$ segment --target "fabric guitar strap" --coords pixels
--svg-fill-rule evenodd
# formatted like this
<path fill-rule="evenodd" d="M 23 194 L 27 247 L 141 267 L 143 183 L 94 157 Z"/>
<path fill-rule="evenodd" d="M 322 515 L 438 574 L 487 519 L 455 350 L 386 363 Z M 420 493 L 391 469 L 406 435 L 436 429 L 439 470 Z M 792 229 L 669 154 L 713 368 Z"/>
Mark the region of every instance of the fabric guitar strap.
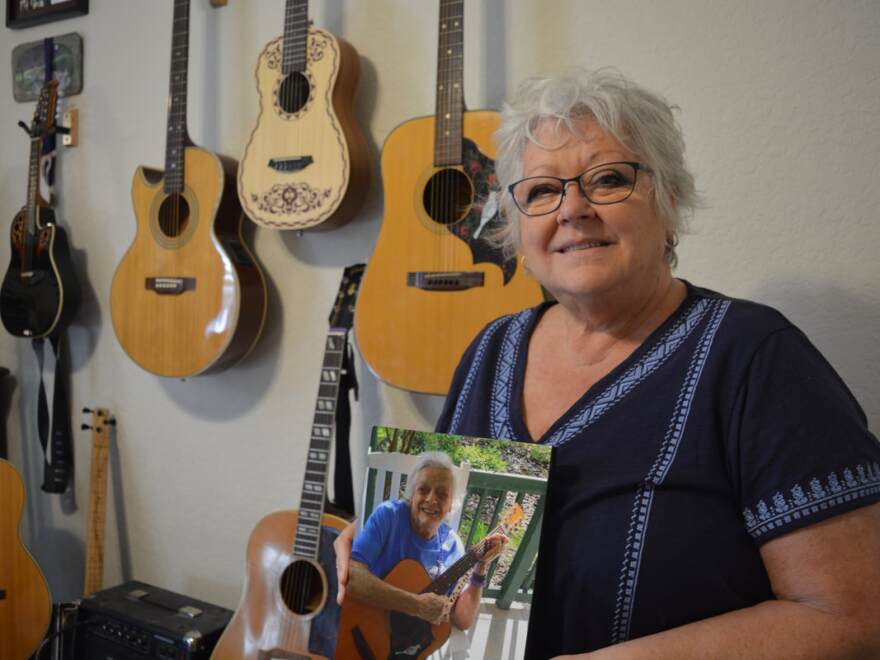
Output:
<path fill-rule="evenodd" d="M 37 358 L 40 375 L 37 413 L 38 433 L 44 456 L 44 474 L 42 490 L 49 493 L 63 493 L 67 489 L 72 471 L 73 458 L 68 390 L 68 363 L 63 331 L 50 336 L 50 342 L 55 355 L 55 371 L 51 423 L 50 429 L 49 406 L 43 379 L 44 363 L 44 338 L 37 338 L 32 341 Z"/>

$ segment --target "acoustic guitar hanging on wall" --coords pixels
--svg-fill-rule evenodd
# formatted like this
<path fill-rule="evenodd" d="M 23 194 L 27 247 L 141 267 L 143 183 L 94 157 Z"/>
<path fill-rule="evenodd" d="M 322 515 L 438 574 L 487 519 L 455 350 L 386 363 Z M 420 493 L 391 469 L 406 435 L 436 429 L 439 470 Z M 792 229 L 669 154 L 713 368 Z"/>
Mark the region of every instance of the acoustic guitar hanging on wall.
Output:
<path fill-rule="evenodd" d="M 424 393 L 445 394 L 448 390 L 454 370 L 469 341 L 492 319 L 539 303 L 543 297 L 539 284 L 520 269 L 515 258 L 507 259 L 484 239 L 501 222 L 491 192 L 495 179 L 492 134 L 499 124 L 499 113 L 492 111 L 463 111 L 463 0 L 440 0 L 436 115 L 412 120 L 394 128 L 381 151 L 385 209 L 377 245 L 366 270 L 354 326 L 358 344 L 365 361 L 380 379 L 397 387 Z"/>
<path fill-rule="evenodd" d="M 141 367 L 162 377 L 188 377 L 229 367 L 250 353 L 262 331 L 268 297 L 263 275 L 241 234 L 243 216 L 234 189 L 237 161 L 194 146 L 187 133 L 186 120 L 189 25 L 189 0 L 174 0 L 170 88 L 164 172 L 144 167 L 137 168 L 132 185 L 132 196 L 137 225 L 136 236 L 115 272 L 111 292 L 111 313 L 116 336 L 128 355 Z"/>
<path fill-rule="evenodd" d="M 270 42 L 259 56 L 255 77 L 260 95 L 260 115 L 245 149 L 238 175 L 238 192 L 242 207 L 253 221 L 262 226 L 279 229 L 328 229 L 350 220 L 362 203 L 369 181 L 369 159 L 365 139 L 353 116 L 353 97 L 359 75 L 359 56 L 351 45 L 328 32 L 310 25 L 307 0 L 286 0 L 283 36 Z"/>

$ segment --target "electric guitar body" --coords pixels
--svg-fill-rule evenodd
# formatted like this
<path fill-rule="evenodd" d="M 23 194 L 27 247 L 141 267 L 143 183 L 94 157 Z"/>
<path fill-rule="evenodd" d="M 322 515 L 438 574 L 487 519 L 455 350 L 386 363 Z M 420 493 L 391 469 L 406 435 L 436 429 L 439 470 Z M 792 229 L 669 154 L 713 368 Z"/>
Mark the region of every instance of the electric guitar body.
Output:
<path fill-rule="evenodd" d="M 543 298 L 539 284 L 519 267 L 515 259 L 503 260 L 499 251 L 490 248 L 481 236 L 493 220 L 484 216 L 484 204 L 494 177 L 494 145 L 491 137 L 499 122 L 498 113 L 491 111 L 463 112 L 462 164 L 450 167 L 434 166 L 435 117 L 414 119 L 397 127 L 388 137 L 381 153 L 385 208 L 381 230 L 363 282 L 355 317 L 355 330 L 360 351 L 373 372 L 385 382 L 404 389 L 435 394 L 447 393 L 456 364 L 470 341 L 491 320 L 536 304 Z"/>
<path fill-rule="evenodd" d="M 135 239 L 115 271 L 111 292 L 111 311 L 116 335 L 128 355 L 141 367 L 160 376 L 185 377 L 231 366 L 250 352 L 262 330 L 266 306 L 266 291 L 262 273 L 241 235 L 242 216 L 234 192 L 236 161 L 193 146 L 184 148 L 184 180 L 180 193 L 165 193 L 163 172 L 142 167 L 136 171 L 131 189 L 137 227 Z"/>
<path fill-rule="evenodd" d="M 70 324 L 80 301 L 76 276 L 70 257 L 70 249 L 65 230 L 56 224 L 53 209 L 46 207 L 38 207 L 39 220 L 36 243 L 27 270 L 23 262 L 23 254 L 27 247 L 23 239 L 27 221 L 27 210 L 23 209 L 16 215 L 10 231 L 11 257 L 0 291 L 0 316 L 5 327 L 11 334 L 21 337 L 46 337 Z"/>
<path fill-rule="evenodd" d="M 278 229 L 330 229 L 350 220 L 362 203 L 369 181 L 368 153 L 365 139 L 353 116 L 353 98 L 359 75 L 359 59 L 354 47 L 324 30 L 310 26 L 307 33 L 295 30 L 296 24 L 308 25 L 291 12 L 306 12 L 306 2 L 289 3 L 285 35 L 269 43 L 258 58 L 256 81 L 260 96 L 260 112 L 257 123 L 246 146 L 238 176 L 238 193 L 243 210 L 258 225 Z M 297 49 L 297 38 L 300 42 L 301 54 Z"/>
<path fill-rule="evenodd" d="M 294 511 L 280 511 L 267 515 L 256 525 L 249 538 L 246 553 L 246 571 L 244 592 L 234 615 L 214 649 L 211 660 L 265 660 L 269 658 L 294 658 L 325 659 L 334 657 L 340 609 L 335 600 L 338 589 L 333 541 L 348 523 L 344 520 L 328 514 L 322 515 L 320 552 L 317 561 L 297 557 L 290 551 L 294 544 L 298 514 Z M 302 589 L 304 574 L 312 576 L 312 588 L 306 591 Z"/>
<path fill-rule="evenodd" d="M 47 631 L 51 615 L 51 598 L 46 581 L 39 568 L 20 540 L 19 530 L 24 504 L 24 486 L 20 476 L 13 466 L 0 458 L 0 658 L 12 660 L 25 660 L 31 656 Z"/>

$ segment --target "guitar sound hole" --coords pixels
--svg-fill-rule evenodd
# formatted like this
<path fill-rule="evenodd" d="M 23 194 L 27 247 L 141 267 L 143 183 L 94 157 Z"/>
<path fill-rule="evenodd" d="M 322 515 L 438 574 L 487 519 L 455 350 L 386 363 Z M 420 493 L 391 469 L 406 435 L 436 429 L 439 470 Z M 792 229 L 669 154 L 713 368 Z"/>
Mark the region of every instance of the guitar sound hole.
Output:
<path fill-rule="evenodd" d="M 324 583 L 321 575 L 315 566 L 306 560 L 298 560 L 288 566 L 281 577 L 281 594 L 285 603 L 290 610 L 299 615 L 305 615 L 316 611 L 321 605 L 324 595 Z"/>
<path fill-rule="evenodd" d="M 463 219 L 470 209 L 473 199 L 473 187 L 469 178 L 461 171 L 449 168 L 437 172 L 429 179 L 423 194 L 423 204 L 428 214 L 435 222 L 445 225 L 451 225 Z"/>
<path fill-rule="evenodd" d="M 302 109 L 306 104 L 310 95 L 310 87 L 308 79 L 301 72 L 293 72 L 287 76 L 281 85 L 278 91 L 278 101 L 279 105 L 283 111 L 289 114 L 295 113 Z"/>
<path fill-rule="evenodd" d="M 162 203 L 159 210 L 159 225 L 161 230 L 166 236 L 174 238 L 181 235 L 187 227 L 189 221 L 190 209 L 186 199 L 177 192 L 168 196 Z"/>

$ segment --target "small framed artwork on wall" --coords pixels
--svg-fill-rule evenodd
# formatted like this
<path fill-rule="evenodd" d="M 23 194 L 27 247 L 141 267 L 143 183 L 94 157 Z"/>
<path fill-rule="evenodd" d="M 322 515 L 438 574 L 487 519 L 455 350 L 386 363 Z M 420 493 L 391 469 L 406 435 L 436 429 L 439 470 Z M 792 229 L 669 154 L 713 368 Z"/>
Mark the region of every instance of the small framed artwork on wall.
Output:
<path fill-rule="evenodd" d="M 13 29 L 19 29 L 88 13 L 89 5 L 89 0 L 6 0 L 6 27 Z"/>

